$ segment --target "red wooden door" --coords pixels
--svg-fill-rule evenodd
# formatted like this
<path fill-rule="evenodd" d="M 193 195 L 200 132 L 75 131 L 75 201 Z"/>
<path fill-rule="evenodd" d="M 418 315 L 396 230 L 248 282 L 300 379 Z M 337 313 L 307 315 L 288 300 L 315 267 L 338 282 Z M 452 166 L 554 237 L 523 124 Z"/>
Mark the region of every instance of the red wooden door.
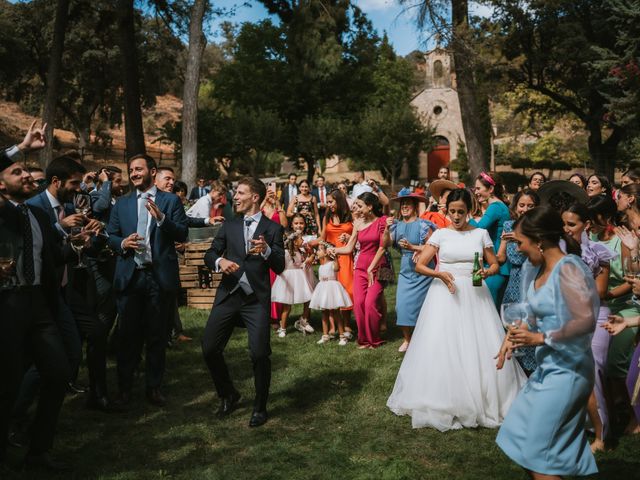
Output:
<path fill-rule="evenodd" d="M 442 167 L 449 166 L 450 158 L 450 146 L 448 140 L 443 137 L 436 137 L 436 145 L 432 151 L 428 155 L 428 180 L 431 181 L 437 179 L 438 170 Z"/>

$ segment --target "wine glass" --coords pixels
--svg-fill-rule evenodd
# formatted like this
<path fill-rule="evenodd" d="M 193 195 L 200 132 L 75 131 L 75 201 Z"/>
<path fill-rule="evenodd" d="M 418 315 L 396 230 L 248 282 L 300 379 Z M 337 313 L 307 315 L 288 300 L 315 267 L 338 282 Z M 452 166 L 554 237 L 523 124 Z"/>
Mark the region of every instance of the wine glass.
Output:
<path fill-rule="evenodd" d="M 14 244 L 8 240 L 0 242 L 0 289 L 10 288 L 15 285 L 15 272 L 14 268 L 16 263 L 16 257 Z"/>
<path fill-rule="evenodd" d="M 529 305 L 525 302 L 521 302 L 517 303 L 503 303 L 501 306 L 501 320 L 507 331 L 514 327 L 520 327 L 524 321 L 528 320 L 530 310 Z M 525 354 L 520 349 L 516 348 L 513 351 L 513 355 L 517 357 Z"/>
<path fill-rule="evenodd" d="M 76 214 L 88 215 L 91 211 L 91 198 L 89 194 L 83 193 L 76 193 L 73 199 L 73 203 Z"/>
<path fill-rule="evenodd" d="M 88 266 L 83 262 L 82 257 L 82 251 L 85 245 L 85 239 L 82 233 L 82 227 L 73 227 L 71 230 L 70 243 L 71 247 L 78 257 L 78 263 L 73 267 L 76 269 L 82 269 Z"/>

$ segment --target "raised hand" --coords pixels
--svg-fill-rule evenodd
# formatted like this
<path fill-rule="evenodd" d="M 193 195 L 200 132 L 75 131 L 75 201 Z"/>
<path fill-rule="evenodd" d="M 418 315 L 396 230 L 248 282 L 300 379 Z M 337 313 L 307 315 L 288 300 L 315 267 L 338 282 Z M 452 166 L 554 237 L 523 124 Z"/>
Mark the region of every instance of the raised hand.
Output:
<path fill-rule="evenodd" d="M 162 221 L 164 218 L 164 214 L 154 202 L 149 198 L 148 197 L 146 207 L 147 209 L 150 213 L 153 218 L 158 222 Z"/>
<path fill-rule="evenodd" d="M 636 233 L 630 230 L 624 226 L 619 226 L 614 229 L 615 234 L 620 238 L 622 242 L 629 250 L 633 251 L 637 251 L 639 246 L 640 241 Z"/>
<path fill-rule="evenodd" d="M 27 132 L 22 142 L 18 146 L 19 149 L 25 151 L 31 151 L 41 149 L 47 144 L 46 139 L 45 132 L 47 124 L 46 123 L 40 128 L 35 127 L 37 120 L 34 120 Z"/>

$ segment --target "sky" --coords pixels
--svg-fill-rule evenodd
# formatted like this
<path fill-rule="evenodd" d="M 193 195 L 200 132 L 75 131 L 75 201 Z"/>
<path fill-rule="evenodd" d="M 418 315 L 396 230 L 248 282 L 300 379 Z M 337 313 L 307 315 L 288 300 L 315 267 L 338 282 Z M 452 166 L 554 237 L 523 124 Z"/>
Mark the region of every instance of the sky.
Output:
<path fill-rule="evenodd" d="M 434 47 L 434 41 L 431 37 L 431 32 L 420 32 L 416 29 L 412 10 L 399 6 L 397 0 L 355 0 L 353 1 L 365 12 L 380 36 L 385 30 L 397 54 L 404 56 L 415 50 L 426 50 Z M 258 2 L 254 0 L 243 4 L 238 0 L 220 0 L 215 3 L 218 7 L 230 8 L 237 4 L 234 16 L 224 19 L 236 23 L 255 22 L 270 16 L 265 8 Z M 473 7 L 472 13 L 479 15 L 487 15 L 491 12 L 484 7 Z M 211 30 L 215 36 L 216 26 L 220 20 L 214 20 Z"/>

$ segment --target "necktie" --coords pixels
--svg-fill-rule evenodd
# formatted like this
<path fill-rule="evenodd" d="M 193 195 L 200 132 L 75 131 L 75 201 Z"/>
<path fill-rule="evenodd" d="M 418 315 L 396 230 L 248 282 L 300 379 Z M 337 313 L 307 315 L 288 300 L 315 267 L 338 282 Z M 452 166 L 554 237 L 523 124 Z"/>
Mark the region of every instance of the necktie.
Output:
<path fill-rule="evenodd" d="M 57 212 L 58 221 L 62 221 L 65 217 L 66 216 L 63 207 L 60 205 L 59 205 L 55 207 Z"/>
<path fill-rule="evenodd" d="M 246 252 L 248 253 L 252 246 L 251 243 L 251 239 L 250 230 L 251 226 L 254 221 L 255 220 L 251 217 L 245 217 L 244 223 L 245 225 L 245 231 L 244 235 L 245 239 Z"/>
<path fill-rule="evenodd" d="M 320 203 L 324 204 L 325 202 L 325 195 L 324 188 L 321 188 L 320 191 Z"/>
<path fill-rule="evenodd" d="M 33 238 L 28 206 L 24 203 L 19 205 L 23 215 L 22 235 L 23 233 L 23 273 L 26 285 L 32 285 L 35 280 L 35 272 L 33 252 Z"/>
<path fill-rule="evenodd" d="M 149 198 L 149 194 L 145 192 L 140 194 L 140 198 L 142 199 L 142 202 L 139 202 L 138 209 L 137 229 L 136 231 L 138 235 L 144 238 L 143 242 L 147 245 L 148 239 L 147 239 L 148 213 L 146 207 L 146 199 Z M 134 257 L 136 264 L 141 265 L 146 263 L 146 248 L 145 251 L 140 253 L 139 253 L 137 249 Z"/>

